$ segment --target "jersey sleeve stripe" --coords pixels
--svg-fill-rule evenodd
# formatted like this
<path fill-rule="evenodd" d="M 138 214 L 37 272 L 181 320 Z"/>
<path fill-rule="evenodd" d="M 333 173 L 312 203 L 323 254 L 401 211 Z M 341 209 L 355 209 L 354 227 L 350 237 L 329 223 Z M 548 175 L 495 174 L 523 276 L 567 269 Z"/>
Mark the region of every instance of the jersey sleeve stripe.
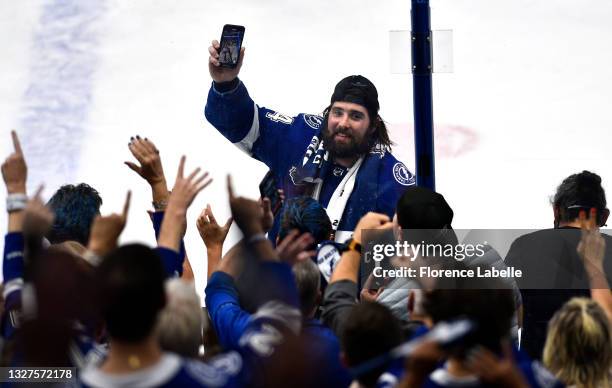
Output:
<path fill-rule="evenodd" d="M 254 102 L 254 112 L 252 124 L 250 129 L 246 136 L 240 141 L 233 144 L 244 152 L 251 156 L 251 151 L 254 143 L 258 139 L 260 134 L 259 123 L 259 119 L 258 114 L 259 110 L 258 106 Z"/>

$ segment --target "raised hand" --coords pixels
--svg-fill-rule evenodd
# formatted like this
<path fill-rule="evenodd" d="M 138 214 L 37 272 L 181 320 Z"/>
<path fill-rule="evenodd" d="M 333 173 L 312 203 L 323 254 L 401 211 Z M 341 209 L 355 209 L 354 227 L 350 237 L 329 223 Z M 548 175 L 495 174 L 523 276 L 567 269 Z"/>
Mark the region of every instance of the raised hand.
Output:
<path fill-rule="evenodd" d="M 259 200 L 259 202 L 263 212 L 262 223 L 262 227 L 265 233 L 266 233 L 272 229 L 274 222 L 274 215 L 271 208 L 271 202 L 269 198 L 265 197 Z"/>
<path fill-rule="evenodd" d="M 219 53 L 220 45 L 217 40 L 213 40 L 210 45 L 208 49 L 209 53 L 209 71 L 211 76 L 214 81 L 218 83 L 231 81 L 235 79 L 238 75 L 243 62 L 245 48 L 243 47 L 241 48 L 239 57 L 237 65 L 235 68 L 225 68 L 220 66 L 219 57 Z"/>
<path fill-rule="evenodd" d="M 141 165 L 138 165 L 129 161 L 124 162 L 127 166 L 152 185 L 163 182 L 165 182 L 165 177 L 159 154 L 159 151 L 152 142 L 146 138 L 142 139 L 138 135 L 130 139 L 128 146 L 132 154 Z"/>
<path fill-rule="evenodd" d="M 169 194 L 160 156 L 159 151 L 153 142 L 146 138 L 143 139 L 138 136 L 132 137 L 128 145 L 131 153 L 135 157 L 139 164 L 128 161 L 124 162 L 128 167 L 148 182 L 151 187 L 153 195 L 153 202 L 160 205 L 167 202 Z"/>
<path fill-rule="evenodd" d="M 418 344 L 408 358 L 407 356 L 404 363 L 405 369 L 404 376 L 397 386 L 403 388 L 422 387 L 428 375 L 435 370 L 440 361 L 445 357 L 445 353 L 436 342 L 430 340 L 426 340 Z"/>
<path fill-rule="evenodd" d="M 259 202 L 243 197 L 236 197 L 234 193 L 231 177 L 228 175 L 227 180 L 227 184 L 230 206 L 233 218 L 246 237 L 252 236 L 256 234 L 264 233 L 263 225 L 264 213 L 262 207 Z"/>
<path fill-rule="evenodd" d="M 311 250 L 307 250 L 315 241 L 310 233 L 304 233 L 300 235 L 299 230 L 292 230 L 287 235 L 276 247 L 276 251 L 280 259 L 292 266 L 302 261 L 309 259 L 315 255 L 317 251 Z"/>
<path fill-rule="evenodd" d="M 11 134 L 14 150 L 14 152 L 10 154 L 1 166 L 2 175 L 7 189 L 8 194 L 26 193 L 27 167 L 19 140 L 16 132 L 13 130 Z"/>
<path fill-rule="evenodd" d="M 168 203 L 162 223 L 157 245 L 178 251 L 180 250 L 180 242 L 186 230 L 186 216 L 187 210 L 199 192 L 209 185 L 213 181 L 208 176 L 208 172 L 200 173 L 201 168 L 197 168 L 188 176 L 184 177 L 184 168 L 186 157 L 182 156 L 179 165 L 176 180 L 171 194 L 169 198 Z"/>
<path fill-rule="evenodd" d="M 279 261 L 278 254 L 273 248 L 270 242 L 263 236 L 264 230 L 262 226 L 264 216 L 264 212 L 259 202 L 254 200 L 235 196 L 232 183 L 231 176 L 227 175 L 227 186 L 231 211 L 234 220 L 243 233 L 247 244 L 251 244 L 252 252 L 259 260 L 266 261 Z"/>
<path fill-rule="evenodd" d="M 35 196 L 28 201 L 25 210 L 23 228 L 24 233 L 35 236 L 44 236 L 51 228 L 53 224 L 55 216 L 52 210 L 46 206 L 41 197 L 44 186 L 41 185 L 37 190 Z"/>
<path fill-rule="evenodd" d="M 581 227 L 581 239 L 577 247 L 577 251 L 583 262 L 588 273 L 593 275 L 596 274 L 603 274 L 603 265 L 605 249 L 606 245 L 605 240 L 602 236 L 596 224 L 596 209 L 592 208 L 588 219 L 586 218 L 586 214 L 583 210 L 579 214 L 579 220 Z"/>
<path fill-rule="evenodd" d="M 370 274 L 363 286 L 360 293 L 360 299 L 371 302 L 376 302 L 378 298 L 382 292 L 385 288 L 384 284 L 377 288 L 373 288 L 374 278 L 373 274 Z M 387 281 L 386 277 L 384 280 Z"/>
<path fill-rule="evenodd" d="M 184 178 L 184 168 L 186 157 L 183 155 L 180 161 L 176 179 L 168 204 L 168 211 L 172 210 L 185 213 L 187 209 L 192 203 L 196 196 L 201 191 L 211 183 L 212 179 L 208 178 L 209 174 L 208 172 L 200 173 L 201 169 L 198 167 L 188 176 Z"/>
<path fill-rule="evenodd" d="M 198 218 L 196 223 L 200 236 L 208 249 L 216 249 L 221 250 L 223 243 L 226 238 L 232 223 L 232 217 L 229 217 L 225 224 L 221 226 L 218 224 L 209 204 L 204 210 L 203 210 Z"/>
<path fill-rule="evenodd" d="M 482 382 L 496 386 L 512 388 L 529 387 L 524 377 L 514 362 L 511 346 L 506 340 L 503 344 L 503 357 L 500 359 L 490 351 L 483 347 L 478 347 L 470 351 L 467 360 L 468 367 L 477 375 Z"/>
<path fill-rule="evenodd" d="M 392 223 L 390 219 L 387 215 L 373 212 L 369 212 L 360 219 L 354 231 L 353 240 L 361 244 L 362 242 L 362 231 L 370 229 L 379 229 L 390 228 L 392 227 Z"/>
<path fill-rule="evenodd" d="M 91 230 L 89 243 L 88 246 L 89 250 L 101 256 L 106 254 L 117 247 L 118 239 L 126 224 L 130 205 L 131 195 L 131 191 L 128 191 L 126 197 L 122 213 L 116 213 L 106 216 L 97 216 L 94 220 Z"/>

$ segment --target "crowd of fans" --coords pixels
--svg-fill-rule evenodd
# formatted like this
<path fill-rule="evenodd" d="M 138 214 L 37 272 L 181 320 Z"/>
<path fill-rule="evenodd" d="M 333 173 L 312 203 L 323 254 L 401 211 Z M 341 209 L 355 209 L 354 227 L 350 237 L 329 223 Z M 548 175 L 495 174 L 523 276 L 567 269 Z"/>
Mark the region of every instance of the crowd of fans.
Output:
<path fill-rule="evenodd" d="M 137 162 L 125 163 L 151 187 L 154 210 L 149 213 L 158 246 L 150 247 L 140 244 L 118 245 L 119 236 L 129 218 L 130 192 L 120 213 L 100 216 L 101 196 L 86 183 L 62 186 L 45 205 L 40 187 L 34 195 L 26 196 L 27 164 L 16 133 L 12 132 L 14 151 L 1 166 L 7 193 L 8 226 L 3 259 L 3 294 L 0 348 L 3 367 L 76 367 L 76 377 L 65 385 L 88 387 L 240 387 L 244 386 L 269 387 L 612 387 L 612 303 L 607 238 L 598 232 L 608 215 L 600 177 L 587 171 L 572 175 L 560 185 L 554 201 L 556 227 L 575 230 L 575 239 L 565 245 L 579 261 L 585 284 L 562 291 L 531 290 L 493 278 L 403 280 L 361 281 L 363 262 L 360 250 L 365 230 L 391 235 L 393 239 L 458 243 L 451 226 L 453 212 L 442 195 L 423 188 L 409 187 L 397 204 L 395 219 L 376 213 L 365 214 L 355 228 L 350 246 L 331 244 L 341 258 L 335 266 L 327 267 L 319 254 L 323 245 L 329 246 L 333 230 L 324 208 L 310 197 L 297 197 L 284 201 L 277 241 L 265 237 L 275 221 L 267 198 L 253 200 L 235 195 L 230 176 L 226 179 L 232 218 L 218 222 L 209 204 L 196 220 L 186 220 L 187 209 L 212 180 L 198 168 L 187 174 L 183 156 L 170 192 L 158 150 L 152 141 L 135 136 L 128 145 Z M 207 253 L 207 284 L 203 309 L 182 240 L 189 221 L 197 226 Z M 223 255 L 223 244 L 233 222 L 242 230 L 243 239 Z M 518 242 L 511 249 L 513 265 L 529 270 L 529 263 Z M 500 268 L 510 264 L 491 253 L 483 265 Z M 467 260 L 443 264 L 459 270 L 472 266 Z M 435 231 L 429 235 L 407 236 L 406 229 Z M 520 350 L 516 327 L 529 348 Z M 192 260 L 204 261 L 197 252 L 190 252 Z"/>

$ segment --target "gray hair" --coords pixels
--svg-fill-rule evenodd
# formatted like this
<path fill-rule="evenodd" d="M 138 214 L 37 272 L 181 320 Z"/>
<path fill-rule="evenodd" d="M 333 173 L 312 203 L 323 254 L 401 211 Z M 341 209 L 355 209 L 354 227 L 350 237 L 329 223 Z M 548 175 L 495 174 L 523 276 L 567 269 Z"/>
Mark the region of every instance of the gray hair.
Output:
<path fill-rule="evenodd" d="M 317 266 L 312 260 L 308 259 L 293 265 L 292 270 L 296 283 L 300 299 L 301 311 L 305 318 L 316 307 L 317 301 L 317 297 L 319 292 L 321 280 L 321 275 Z"/>
<path fill-rule="evenodd" d="M 204 314 L 201 305 L 200 299 L 195 290 L 194 283 L 183 280 L 179 278 L 173 278 L 166 281 L 165 287 L 166 291 L 167 301 L 166 305 L 160 313 L 157 326 L 157 332 L 160 345 L 163 350 L 173 352 L 186 357 L 197 357 L 200 346 L 202 343 L 202 335 L 204 323 Z"/>

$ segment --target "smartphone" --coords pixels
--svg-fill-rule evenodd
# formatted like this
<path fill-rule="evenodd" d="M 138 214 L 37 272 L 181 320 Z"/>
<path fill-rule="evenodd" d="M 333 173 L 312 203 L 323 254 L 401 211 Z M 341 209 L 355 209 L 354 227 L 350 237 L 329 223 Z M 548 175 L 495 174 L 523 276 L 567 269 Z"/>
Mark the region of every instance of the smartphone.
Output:
<path fill-rule="evenodd" d="M 260 193 L 262 198 L 266 197 L 270 199 L 272 212 L 276 216 L 280 210 L 282 206 L 282 199 L 278 190 L 277 182 L 275 176 L 271 170 L 266 174 L 259 186 Z"/>
<path fill-rule="evenodd" d="M 219 58 L 220 66 L 227 68 L 234 68 L 237 66 L 241 48 L 245 30 L 245 26 L 226 24 L 223 29 L 220 41 Z"/>

